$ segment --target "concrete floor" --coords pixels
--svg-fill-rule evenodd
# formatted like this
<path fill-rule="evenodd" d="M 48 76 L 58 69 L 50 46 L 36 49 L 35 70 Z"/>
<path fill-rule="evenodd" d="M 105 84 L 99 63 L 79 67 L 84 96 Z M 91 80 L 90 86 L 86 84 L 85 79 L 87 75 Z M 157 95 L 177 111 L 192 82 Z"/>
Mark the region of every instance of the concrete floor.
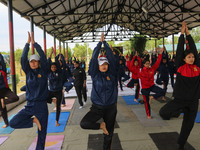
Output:
<path fill-rule="evenodd" d="M 144 110 L 144 105 L 127 105 L 120 95 L 118 98 L 118 112 L 116 120 L 120 128 L 116 128 L 114 132 L 118 134 L 121 144 L 123 150 L 156 150 L 158 149 L 149 135 L 149 133 L 170 132 L 177 132 L 179 133 L 182 121 L 182 116 L 172 119 L 168 121 L 164 121 L 166 124 L 162 126 L 154 126 L 148 127 L 143 125 L 138 119 L 132 110 L 138 108 L 143 108 Z M 88 142 L 88 134 L 100 134 L 103 132 L 100 130 L 84 130 L 80 128 L 79 123 L 82 118 L 88 111 L 91 105 L 90 97 L 88 97 L 88 101 L 86 106 L 80 110 L 77 98 L 73 107 L 66 127 L 64 133 L 52 133 L 47 135 L 65 135 L 64 141 L 62 146 L 62 150 L 87 150 Z M 35 124 L 33 128 L 25 129 L 16 129 L 10 134 L 0 135 L 3 136 L 9 136 L 9 138 L 0 146 L 0 150 L 27 150 L 37 135 L 36 133 L 37 129 Z M 188 141 L 196 150 L 200 150 L 200 144 L 199 140 L 200 135 L 199 131 L 200 124 L 195 123 L 194 127 L 189 137 Z M 157 101 L 153 101 L 151 106 L 156 115 L 158 115 L 159 109 L 166 103 L 161 103 Z M 21 110 L 26 103 L 24 103 L 9 112 L 8 115 L 15 114 L 20 110 Z M 49 112 L 53 112 L 53 108 L 54 108 L 53 104 L 49 106 Z M 88 82 L 88 91 L 91 92 L 91 84 L 92 83 Z M 167 93 L 167 97 L 171 98 L 172 93 Z M 71 92 L 69 93 L 74 93 L 74 88 Z M 124 88 L 125 91 L 129 89 Z M 133 92 L 130 91 L 131 96 Z M 2 121 L 2 118 L 0 118 L 0 121 Z M 127 95 L 128 93 L 124 94 Z"/>

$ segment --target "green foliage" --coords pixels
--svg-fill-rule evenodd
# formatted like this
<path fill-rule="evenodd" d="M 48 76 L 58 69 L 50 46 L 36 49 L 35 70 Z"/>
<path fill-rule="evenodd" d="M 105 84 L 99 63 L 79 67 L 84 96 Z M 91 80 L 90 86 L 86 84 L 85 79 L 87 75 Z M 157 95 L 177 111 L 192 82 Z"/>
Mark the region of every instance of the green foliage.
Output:
<path fill-rule="evenodd" d="M 20 62 L 22 53 L 24 51 L 22 49 L 18 49 L 16 50 L 15 51 L 15 61 Z"/>
<path fill-rule="evenodd" d="M 17 85 L 20 81 L 19 76 L 19 74 L 16 74 L 16 83 Z"/>
<path fill-rule="evenodd" d="M 73 55 L 80 60 L 85 60 L 86 62 L 87 56 L 87 48 L 88 48 L 89 58 L 91 56 L 93 51 L 91 50 L 93 49 L 89 48 L 85 42 L 84 45 L 80 45 L 76 43 L 74 48 L 73 49 L 74 52 Z"/>
<path fill-rule="evenodd" d="M 115 46 L 122 46 L 123 48 L 123 52 L 124 54 L 130 52 L 131 50 L 131 48 L 130 41 L 127 41 L 120 43 Z"/>
<path fill-rule="evenodd" d="M 115 41 L 107 41 L 108 45 L 109 43 L 110 48 L 111 46 L 114 47 L 116 46 Z"/>
<path fill-rule="evenodd" d="M 133 48 L 141 54 L 145 49 L 146 43 L 147 41 L 146 36 L 138 34 L 136 34 L 132 37 L 134 38 L 131 38 L 130 43 L 131 50 L 133 50 Z"/>
<path fill-rule="evenodd" d="M 159 45 L 163 45 L 163 38 L 162 38 L 158 40 L 157 41 L 157 47 Z M 164 40 L 164 43 L 165 45 L 170 43 L 168 41 L 166 37 Z"/>
<path fill-rule="evenodd" d="M 193 38 L 195 43 L 196 43 L 200 42 L 200 27 L 196 27 L 198 28 L 193 28 L 191 32 L 190 30 L 190 33 Z"/>

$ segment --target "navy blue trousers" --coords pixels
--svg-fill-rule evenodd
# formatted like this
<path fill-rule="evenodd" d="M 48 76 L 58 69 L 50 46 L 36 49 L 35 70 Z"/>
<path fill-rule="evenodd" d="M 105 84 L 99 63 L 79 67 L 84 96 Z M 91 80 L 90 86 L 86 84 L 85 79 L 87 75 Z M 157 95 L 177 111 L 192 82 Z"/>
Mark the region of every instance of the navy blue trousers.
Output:
<path fill-rule="evenodd" d="M 31 105 L 28 101 L 28 105 L 12 118 L 10 122 L 10 126 L 13 128 L 18 129 L 25 128 L 29 128 L 33 127 L 33 120 L 32 116 L 35 116 L 39 121 L 41 125 L 41 131 L 38 130 L 38 138 L 37 143 L 36 150 L 44 150 L 45 146 L 46 135 L 47 131 L 48 115 L 48 109 L 46 101 L 43 101 L 39 102 L 31 102 Z"/>
<path fill-rule="evenodd" d="M 155 99 L 159 99 L 158 98 L 165 95 L 165 90 L 155 85 L 151 86 L 150 88 L 144 89 L 141 90 L 143 98 L 144 98 L 146 112 L 147 116 L 151 116 L 151 110 L 150 106 L 149 101 L 150 92 L 154 92 L 155 94 L 152 95 Z"/>
<path fill-rule="evenodd" d="M 131 79 L 131 80 L 127 85 L 128 88 L 134 88 L 134 84 L 137 84 L 135 91 L 135 98 L 138 99 L 139 98 L 139 94 L 140 88 L 139 79 Z"/>

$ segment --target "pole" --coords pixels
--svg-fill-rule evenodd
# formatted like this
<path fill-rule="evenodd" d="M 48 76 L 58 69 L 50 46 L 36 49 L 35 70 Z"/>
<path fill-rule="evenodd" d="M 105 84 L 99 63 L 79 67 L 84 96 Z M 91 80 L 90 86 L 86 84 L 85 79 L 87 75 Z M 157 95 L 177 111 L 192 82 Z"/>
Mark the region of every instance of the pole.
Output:
<path fill-rule="evenodd" d="M 63 40 L 63 55 L 66 61 L 65 54 L 65 42 Z"/>
<path fill-rule="evenodd" d="M 164 38 L 163 36 L 163 48 L 165 44 Z"/>
<path fill-rule="evenodd" d="M 15 66 L 14 48 L 14 36 L 12 35 L 14 35 L 13 31 L 14 33 L 13 28 L 13 13 L 12 0 L 9 0 L 7 4 L 8 6 L 8 14 L 9 20 L 8 18 L 9 22 L 9 35 L 10 51 L 10 59 L 11 73 L 12 85 L 12 89 L 14 93 L 17 93 L 16 84 Z"/>
<path fill-rule="evenodd" d="M 61 53 L 61 40 L 59 40 L 59 53 Z"/>
<path fill-rule="evenodd" d="M 43 31 L 44 43 L 44 50 L 45 56 L 47 52 L 46 51 L 46 26 L 43 26 Z"/>
<path fill-rule="evenodd" d="M 33 33 L 34 36 L 34 22 L 33 24 L 34 20 L 32 15 L 30 19 L 31 27 L 31 33 Z M 34 47 L 32 41 L 31 44 L 31 50 L 32 54 L 36 53 L 34 51 Z M 32 36 L 31 38 L 33 38 Z M 31 35 L 32 35 L 33 34 L 31 34 Z"/>
<path fill-rule="evenodd" d="M 67 62 L 69 60 L 68 55 L 68 43 L 66 43 L 67 56 Z"/>
<path fill-rule="evenodd" d="M 173 56 L 175 52 L 174 41 L 174 33 L 172 36 L 173 48 Z"/>
<path fill-rule="evenodd" d="M 54 34 L 54 53 L 56 56 L 56 39 Z"/>

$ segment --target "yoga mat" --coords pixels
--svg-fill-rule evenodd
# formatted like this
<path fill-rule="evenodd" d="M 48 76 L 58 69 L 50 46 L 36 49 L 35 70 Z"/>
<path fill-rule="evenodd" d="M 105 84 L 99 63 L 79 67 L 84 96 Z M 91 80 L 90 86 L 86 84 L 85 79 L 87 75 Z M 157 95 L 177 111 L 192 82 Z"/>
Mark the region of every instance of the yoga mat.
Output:
<path fill-rule="evenodd" d="M 65 99 L 66 106 L 65 107 L 61 107 L 61 110 L 71 110 L 74 104 L 75 100 L 76 99 L 67 99 L 66 101 Z M 52 110 L 56 110 L 56 106 L 55 108 Z"/>
<path fill-rule="evenodd" d="M 152 119 L 147 119 L 147 117 L 146 113 L 145 108 L 133 108 L 132 110 L 137 117 L 139 121 L 140 121 L 143 126 L 148 127 L 155 127 L 162 126 L 166 126 L 168 125 L 164 120 L 163 121 L 161 117 L 156 114 L 152 109 L 151 112 Z"/>
<path fill-rule="evenodd" d="M 198 111 L 197 114 L 195 121 L 196 123 L 200 123 L 200 111 Z"/>
<path fill-rule="evenodd" d="M 6 128 L 2 128 L 3 124 L 4 126 L 5 124 L 3 120 L 0 124 L 0 134 L 9 134 L 13 132 L 15 130 L 9 126 Z M 8 118 L 9 121 L 16 115 L 14 114 L 12 115 Z"/>
<path fill-rule="evenodd" d="M 102 150 L 103 148 L 104 135 L 102 134 L 89 134 L 88 143 L 88 150 Z M 117 133 L 114 133 L 113 135 L 112 146 L 112 150 L 122 150 L 122 147 Z"/>
<path fill-rule="evenodd" d="M 125 101 L 127 104 L 128 105 L 139 105 L 140 103 L 139 102 L 135 102 L 134 100 L 135 96 L 134 95 L 131 95 L 127 96 L 122 96 Z M 140 101 L 140 99 L 137 100 Z"/>
<path fill-rule="evenodd" d="M 0 136 L 0 145 L 4 143 L 8 138 L 7 136 Z"/>
<path fill-rule="evenodd" d="M 149 133 L 150 136 L 159 150 L 178 150 L 178 146 L 180 145 L 177 144 L 177 140 L 179 136 L 180 135 L 176 132 L 163 132 L 159 133 Z M 184 150 L 196 150 L 188 143 L 186 143 L 184 148 L 186 149 Z"/>
<path fill-rule="evenodd" d="M 56 135 L 54 136 L 46 136 L 45 149 L 46 150 L 60 150 L 64 139 L 64 135 Z M 31 145 L 28 150 L 35 150 L 37 141 L 37 136 Z"/>
<path fill-rule="evenodd" d="M 196 123 L 200 123 L 200 111 L 198 111 L 196 117 L 195 121 Z M 181 115 L 184 115 L 184 113 L 181 113 Z"/>
<path fill-rule="evenodd" d="M 53 133 L 64 132 L 65 127 L 69 117 L 70 113 L 71 112 L 62 112 L 60 113 L 60 117 L 59 122 L 60 126 L 55 126 L 56 118 L 56 112 L 52 112 L 52 114 L 51 112 L 48 118 L 48 122 L 47 133 Z"/>

